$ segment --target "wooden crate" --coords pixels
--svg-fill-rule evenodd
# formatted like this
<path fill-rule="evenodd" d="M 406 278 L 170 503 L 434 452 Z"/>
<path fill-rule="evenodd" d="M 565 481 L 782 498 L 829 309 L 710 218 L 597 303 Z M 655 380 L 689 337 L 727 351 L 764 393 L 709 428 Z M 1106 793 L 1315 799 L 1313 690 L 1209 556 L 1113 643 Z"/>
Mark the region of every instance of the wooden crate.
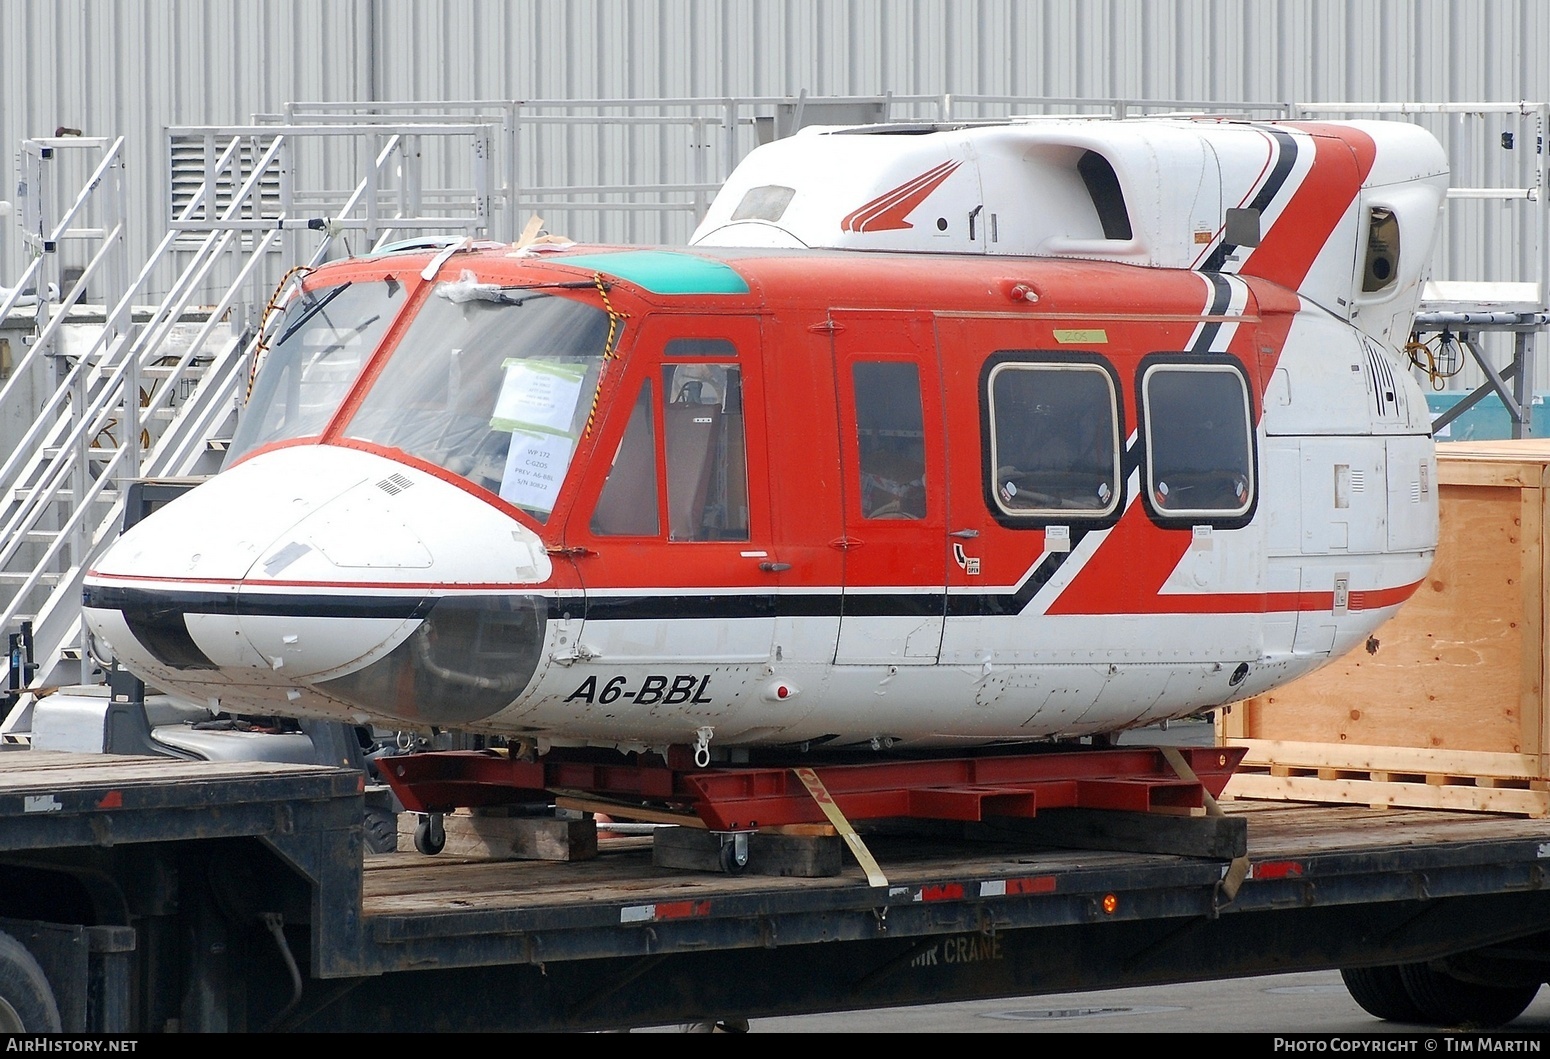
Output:
<path fill-rule="evenodd" d="M 1550 440 L 1450 443 L 1437 446 L 1441 532 L 1435 565 L 1416 593 L 1369 642 L 1313 674 L 1218 714 L 1217 736 L 1220 745 L 1245 745 L 1250 749 L 1226 796 L 1396 806 L 1470 809 L 1550 816 L 1546 630 L 1547 506 L 1550 502 L 1550 444 Z"/>

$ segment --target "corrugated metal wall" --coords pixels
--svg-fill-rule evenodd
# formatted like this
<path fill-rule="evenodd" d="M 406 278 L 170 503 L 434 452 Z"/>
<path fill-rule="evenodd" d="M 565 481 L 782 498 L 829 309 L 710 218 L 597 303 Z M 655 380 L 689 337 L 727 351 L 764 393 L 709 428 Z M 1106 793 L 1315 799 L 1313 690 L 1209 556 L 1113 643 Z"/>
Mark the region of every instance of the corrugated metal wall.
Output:
<path fill-rule="evenodd" d="M 1550 99 L 1550 5 L 1538 0 L 623 0 L 7 0 L 0 4 L 0 187 L 15 188 L 14 148 L 19 139 L 65 126 L 128 139 L 131 259 L 140 260 L 162 230 L 168 197 L 164 129 L 172 125 L 243 123 L 295 101 L 636 99 L 686 97 L 898 94 L 1130 98 L 1139 100 L 1299 102 L 1341 100 L 1431 101 Z M 656 129 L 583 127 L 534 129 L 522 149 L 521 184 L 651 184 L 694 180 L 697 166 L 718 175 L 723 130 Z M 1438 273 L 1458 278 L 1519 278 L 1536 251 L 1517 237 L 1521 208 L 1493 203 L 1456 212 Z M 1532 151 L 1503 152 L 1491 123 L 1439 117 L 1422 120 L 1449 137 L 1460 181 L 1510 183 L 1532 179 Z M 691 210 L 645 217 L 606 210 L 570 217 L 572 236 L 623 241 L 676 241 L 692 227 Z M 0 238 L 0 284 L 21 268 L 21 249 L 8 221 Z M 742 128 L 734 152 L 753 142 L 751 128 Z"/>

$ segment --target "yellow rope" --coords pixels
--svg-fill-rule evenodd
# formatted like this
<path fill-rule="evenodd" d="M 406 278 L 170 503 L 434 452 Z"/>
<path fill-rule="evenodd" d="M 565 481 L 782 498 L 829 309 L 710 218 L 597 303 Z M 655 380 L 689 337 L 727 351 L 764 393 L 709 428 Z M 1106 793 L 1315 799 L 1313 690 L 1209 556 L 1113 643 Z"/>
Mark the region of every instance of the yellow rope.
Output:
<path fill-rule="evenodd" d="M 609 329 L 602 358 L 604 367 L 600 368 L 598 383 L 595 388 L 587 417 L 584 436 L 590 437 L 593 427 L 607 362 L 615 358 L 617 352 L 616 341 L 619 331 L 619 323 L 626 318 L 626 314 L 620 313 L 613 308 L 607 294 L 607 289 L 600 272 L 594 272 L 593 281 L 609 319 Z"/>
<path fill-rule="evenodd" d="M 282 296 L 293 277 L 300 273 L 311 271 L 311 266 L 300 265 L 292 268 L 287 272 L 279 283 L 261 317 L 244 399 L 244 406 L 250 401 L 260 363 L 268 347 L 266 332 L 271 315 L 280 308 Z"/>

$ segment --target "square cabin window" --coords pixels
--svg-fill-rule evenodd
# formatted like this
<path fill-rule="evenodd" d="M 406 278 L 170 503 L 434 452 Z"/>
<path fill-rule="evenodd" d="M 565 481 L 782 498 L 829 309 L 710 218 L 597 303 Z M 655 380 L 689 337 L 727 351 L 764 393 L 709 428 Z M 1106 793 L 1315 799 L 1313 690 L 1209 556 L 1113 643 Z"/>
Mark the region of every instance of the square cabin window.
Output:
<path fill-rule="evenodd" d="M 1142 382 L 1147 453 L 1147 495 L 1158 516 L 1210 520 L 1247 515 L 1253 503 L 1254 481 L 1250 400 L 1244 376 L 1235 367 L 1224 365 L 1188 364 L 1180 365 L 1155 365 L 1145 371 Z"/>
<path fill-rule="evenodd" d="M 1038 520 L 1104 517 L 1113 513 L 1119 502 L 1120 472 L 1116 390 L 1111 374 L 1096 364 L 1004 362 L 992 368 L 988 380 L 993 498 L 1001 516 Z"/>

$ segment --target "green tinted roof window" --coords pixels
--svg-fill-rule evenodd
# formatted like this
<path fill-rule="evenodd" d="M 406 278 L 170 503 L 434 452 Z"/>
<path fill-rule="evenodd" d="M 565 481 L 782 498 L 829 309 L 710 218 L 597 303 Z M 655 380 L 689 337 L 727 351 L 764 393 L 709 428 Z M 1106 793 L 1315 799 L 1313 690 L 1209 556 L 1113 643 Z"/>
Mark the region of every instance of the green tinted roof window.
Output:
<path fill-rule="evenodd" d="M 743 278 L 726 264 L 694 255 L 665 251 L 643 250 L 556 257 L 559 262 L 615 276 L 657 294 L 746 294 L 750 290 Z"/>

